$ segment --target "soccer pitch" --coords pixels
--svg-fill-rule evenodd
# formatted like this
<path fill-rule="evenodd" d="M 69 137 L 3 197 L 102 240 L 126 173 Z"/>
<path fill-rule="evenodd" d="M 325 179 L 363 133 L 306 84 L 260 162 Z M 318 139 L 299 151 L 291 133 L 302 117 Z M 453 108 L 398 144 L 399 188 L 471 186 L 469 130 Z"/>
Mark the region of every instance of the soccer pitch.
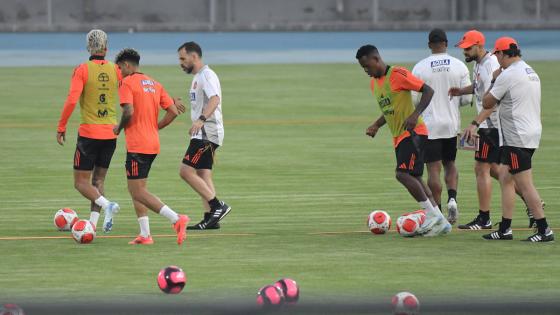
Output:
<path fill-rule="evenodd" d="M 73 68 L 67 67 L 1 68 L 3 80 L 0 125 L 0 198 L 2 205 L 0 212 L 0 302 L 10 302 L 74 300 L 152 301 L 156 303 L 217 303 L 231 301 L 253 305 L 257 288 L 286 276 L 295 279 L 301 287 L 300 303 L 344 301 L 388 301 L 395 292 L 411 291 L 422 301 L 440 302 L 549 301 L 560 295 L 560 251 L 556 244 L 530 244 L 519 241 L 532 233 L 528 228 L 524 207 L 519 199 L 513 223 L 514 242 L 483 241 L 481 231 L 456 231 L 444 237 L 407 239 L 396 235 L 394 225 L 399 214 L 418 209 L 418 205 L 394 178 L 395 159 L 389 132 L 385 126 L 374 140 L 365 136 L 365 129 L 380 113 L 369 90 L 369 80 L 357 64 L 212 66 L 221 79 L 225 125 L 225 144 L 218 150 L 214 178 L 218 196 L 234 208 L 217 231 L 189 232 L 186 246 L 177 247 L 168 220 L 150 212 L 154 246 L 131 246 L 126 243 L 138 233 L 138 225 L 126 186 L 124 134 L 120 136 L 105 185 L 106 195 L 122 205 L 109 239 L 100 230 L 93 244 L 77 245 L 67 232 L 57 232 L 52 222 L 55 211 L 65 206 L 75 209 L 81 218 L 89 219 L 89 203 L 73 188 L 72 165 L 79 115 L 77 108 L 69 122 L 66 146 L 60 147 L 55 141 L 56 127 Z M 543 137 L 532 162 L 536 187 L 547 205 L 545 209 L 549 224 L 560 234 L 559 166 L 560 147 L 558 62 L 529 62 L 541 77 Z M 200 198 L 179 178 L 178 167 L 187 146 L 190 117 L 188 111 L 160 133 L 162 149 L 152 168 L 148 182 L 150 190 L 177 211 L 188 214 L 197 223 L 203 214 Z M 460 224 L 470 221 L 478 210 L 472 152 L 458 152 Z M 171 95 L 186 98 L 191 78 L 174 66 L 147 66 L 140 69 L 162 83 Z M 158 271 L 169 264 L 182 267 L 188 277 L 185 290 L 177 296 L 165 296 L 155 284 Z M 392 231 L 386 235 L 371 235 L 365 224 L 367 214 L 374 209 L 384 209 L 393 217 Z M 492 219 L 495 224 L 501 219 L 499 184 L 493 181 Z M 463 127 L 474 118 L 475 107 L 462 108 Z M 21 239 L 25 237 L 63 237 L 68 238 Z"/>

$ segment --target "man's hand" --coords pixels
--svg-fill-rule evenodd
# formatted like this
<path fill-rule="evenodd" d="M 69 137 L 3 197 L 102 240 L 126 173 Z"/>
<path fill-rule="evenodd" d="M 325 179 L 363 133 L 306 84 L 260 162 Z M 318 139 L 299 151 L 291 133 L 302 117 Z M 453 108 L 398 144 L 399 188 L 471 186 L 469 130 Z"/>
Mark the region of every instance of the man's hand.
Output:
<path fill-rule="evenodd" d="M 454 96 L 460 96 L 462 95 L 461 90 L 461 88 L 457 87 L 452 87 L 448 90 L 448 94 L 451 100 Z"/>
<path fill-rule="evenodd" d="M 199 119 L 194 122 L 189 130 L 189 135 L 193 136 L 197 134 L 201 129 L 203 127 L 204 123 L 202 120 Z"/>
<path fill-rule="evenodd" d="M 119 127 L 118 125 L 114 125 L 113 129 L 113 133 L 116 135 L 119 135 L 120 132 Z"/>
<path fill-rule="evenodd" d="M 376 124 L 373 124 L 366 128 L 366 135 L 367 135 L 373 138 L 375 137 L 377 132 L 378 132 L 379 128 Z"/>
<path fill-rule="evenodd" d="M 65 132 L 57 132 L 57 136 L 56 136 L 58 144 L 62 146 L 64 145 L 65 139 Z"/>
<path fill-rule="evenodd" d="M 174 103 L 176 106 L 179 114 L 181 114 L 185 112 L 186 110 L 186 108 L 182 102 L 182 100 L 179 96 L 179 98 L 173 98 Z"/>
<path fill-rule="evenodd" d="M 412 130 L 415 128 L 418 122 L 418 119 L 419 115 L 415 113 L 413 113 L 405 120 L 404 125 L 405 130 L 411 131 Z"/>
<path fill-rule="evenodd" d="M 474 125 L 472 124 L 464 130 L 464 131 L 462 139 L 465 139 L 470 143 L 474 141 L 474 137 L 476 136 L 476 131 L 477 127 Z"/>

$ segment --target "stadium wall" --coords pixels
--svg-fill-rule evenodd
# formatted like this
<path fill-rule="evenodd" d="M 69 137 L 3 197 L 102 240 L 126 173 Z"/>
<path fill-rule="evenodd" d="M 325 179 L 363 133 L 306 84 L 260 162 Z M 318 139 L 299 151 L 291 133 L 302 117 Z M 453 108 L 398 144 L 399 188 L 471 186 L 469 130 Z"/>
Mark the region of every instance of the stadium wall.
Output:
<path fill-rule="evenodd" d="M 395 30 L 420 30 L 438 26 L 449 30 L 466 28 L 474 26 L 485 29 L 560 29 L 560 1 L 556 0 L 281 0 L 160 0 L 156 2 L 151 0 L 1 0 L 0 4 L 0 32 L 35 32 L 86 31 L 96 26 L 112 32 L 123 31 L 133 32 L 142 31 L 338 31 Z"/>

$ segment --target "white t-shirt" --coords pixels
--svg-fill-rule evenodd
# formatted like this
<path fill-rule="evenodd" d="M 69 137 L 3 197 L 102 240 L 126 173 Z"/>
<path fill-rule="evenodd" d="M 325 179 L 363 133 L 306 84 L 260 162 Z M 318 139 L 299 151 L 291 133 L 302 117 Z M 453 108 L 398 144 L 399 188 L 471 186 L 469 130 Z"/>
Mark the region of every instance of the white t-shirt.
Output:
<path fill-rule="evenodd" d="M 460 115 L 459 106 L 471 103 L 471 96 L 466 95 L 461 97 L 457 97 L 449 98 L 448 92 L 451 87 L 463 87 L 470 86 L 469 71 L 465 64 L 458 59 L 453 57 L 446 53 L 439 54 L 434 54 L 418 62 L 413 69 L 412 72 L 415 76 L 421 79 L 434 90 L 434 95 L 429 105 L 422 114 L 429 132 L 428 139 L 439 139 L 456 137 L 460 127 Z M 413 95 L 413 99 L 419 100 L 419 95 Z"/>
<path fill-rule="evenodd" d="M 526 63 L 522 60 L 513 63 L 498 76 L 493 87 L 490 91 L 491 95 L 498 100 L 499 116 L 502 133 L 503 146 L 509 146 L 534 149 L 538 148 L 542 132 L 540 103 L 541 105 L 541 86 L 539 77 L 535 71 Z"/>
<path fill-rule="evenodd" d="M 476 101 L 477 110 L 479 114 L 483 110 L 482 101 L 485 94 L 490 87 L 494 71 L 500 68 L 500 66 L 495 55 L 488 52 L 483 58 L 480 63 L 476 63 L 473 70 L 473 84 Z M 480 128 L 499 128 L 498 110 L 495 110 L 487 119 L 480 124 Z"/>
<path fill-rule="evenodd" d="M 208 104 L 210 98 L 217 95 L 220 99 L 220 102 L 212 115 L 204 122 L 204 126 L 198 133 L 191 136 L 193 138 L 207 140 L 219 145 L 223 143 L 224 132 L 222 112 L 221 103 L 222 105 L 222 95 L 220 82 L 215 72 L 206 65 L 196 74 L 195 74 L 191 84 L 190 92 L 191 112 L 191 119 L 193 123 L 199 118 Z"/>

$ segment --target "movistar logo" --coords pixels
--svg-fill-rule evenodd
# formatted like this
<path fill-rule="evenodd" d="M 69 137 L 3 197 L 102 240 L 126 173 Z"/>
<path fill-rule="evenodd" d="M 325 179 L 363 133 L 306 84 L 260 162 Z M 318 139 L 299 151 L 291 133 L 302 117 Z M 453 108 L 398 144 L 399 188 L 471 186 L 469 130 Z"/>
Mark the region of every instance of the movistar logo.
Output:
<path fill-rule="evenodd" d="M 97 114 L 99 118 L 102 118 L 108 116 L 108 112 L 107 109 L 102 110 L 104 111 L 100 110 L 98 110 L 98 114 Z"/>

